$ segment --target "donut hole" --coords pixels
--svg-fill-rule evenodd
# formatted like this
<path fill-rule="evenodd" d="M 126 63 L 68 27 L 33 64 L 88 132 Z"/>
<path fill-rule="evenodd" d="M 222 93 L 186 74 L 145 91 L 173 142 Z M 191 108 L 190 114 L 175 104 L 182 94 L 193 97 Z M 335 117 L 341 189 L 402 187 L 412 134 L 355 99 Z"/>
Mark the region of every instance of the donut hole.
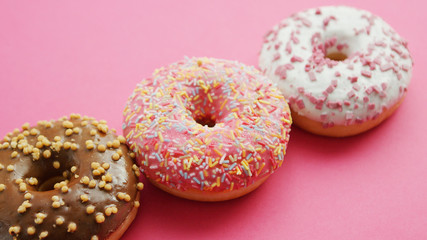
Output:
<path fill-rule="evenodd" d="M 217 103 L 218 94 L 213 91 L 209 92 L 205 92 L 204 88 L 200 88 L 193 92 L 193 91 L 189 92 L 188 94 L 193 100 L 186 105 L 187 110 L 189 111 L 189 115 L 193 118 L 195 122 L 203 126 L 206 126 L 210 128 L 214 127 L 217 123 L 221 121 L 222 119 L 221 115 L 225 116 L 221 113 L 221 108 L 217 106 L 218 102 Z"/>
<path fill-rule="evenodd" d="M 331 60 L 338 61 L 343 61 L 347 59 L 348 57 L 347 55 L 341 52 L 336 51 L 338 52 L 332 51 L 334 52 L 331 52 L 327 53 L 325 57 Z"/>
<path fill-rule="evenodd" d="M 212 116 L 207 116 L 201 117 L 203 116 L 197 116 L 199 117 L 194 117 L 194 119 L 197 123 L 201 125 L 210 127 L 211 128 L 215 126 L 216 125 L 216 121 L 214 117 Z"/>
<path fill-rule="evenodd" d="M 27 174 L 24 175 L 24 179 L 29 182 L 33 179 L 37 179 L 37 184 L 29 184 L 33 191 L 42 192 L 48 191 L 55 190 L 55 185 L 58 183 L 64 182 L 68 185 L 74 178 L 75 174 L 78 172 L 74 169 L 74 173 L 72 172 L 72 168 L 78 168 L 78 165 L 73 153 L 65 151 L 61 151 L 60 153 L 52 153 L 51 157 L 47 159 L 43 158 L 32 162 Z"/>
<path fill-rule="evenodd" d="M 43 180 L 37 189 L 37 191 L 41 192 L 54 190 L 55 188 L 55 184 L 65 181 L 69 180 L 71 180 L 63 176 L 53 176 L 53 177 Z"/>

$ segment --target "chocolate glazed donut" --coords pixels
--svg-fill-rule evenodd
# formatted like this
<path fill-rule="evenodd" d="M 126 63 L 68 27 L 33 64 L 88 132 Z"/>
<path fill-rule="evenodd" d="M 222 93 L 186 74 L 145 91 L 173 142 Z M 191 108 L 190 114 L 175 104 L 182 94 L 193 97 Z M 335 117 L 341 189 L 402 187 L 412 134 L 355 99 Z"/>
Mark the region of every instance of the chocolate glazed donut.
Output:
<path fill-rule="evenodd" d="M 138 181 L 139 170 L 132 160 L 134 153 L 129 153 L 123 137 L 115 135 L 115 130 L 110 130 L 104 121 L 97 121 L 93 118 L 81 117 L 77 114 L 73 114 L 68 118 L 64 117 L 57 121 L 39 121 L 36 127 L 31 127 L 28 123 L 23 125 L 21 130 L 15 129 L 13 133 L 9 133 L 0 143 L 0 239 L 94 239 L 117 239 L 121 236 L 133 219 L 139 206 L 139 190 L 143 189 L 143 184 Z"/>

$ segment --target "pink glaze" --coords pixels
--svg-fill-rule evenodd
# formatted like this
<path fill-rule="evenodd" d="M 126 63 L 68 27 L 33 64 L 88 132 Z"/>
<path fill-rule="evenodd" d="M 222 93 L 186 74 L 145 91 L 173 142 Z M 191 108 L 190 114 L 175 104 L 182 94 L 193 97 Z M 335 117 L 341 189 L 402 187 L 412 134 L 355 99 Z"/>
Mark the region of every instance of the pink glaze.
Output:
<path fill-rule="evenodd" d="M 177 62 L 169 66 L 156 70 L 152 76 L 139 83 L 130 98 L 124 111 L 124 133 L 130 146 L 137 154 L 137 163 L 148 178 L 170 187 L 180 190 L 194 189 L 217 192 L 243 188 L 272 173 L 283 163 L 289 138 L 291 119 L 288 105 L 274 84 L 254 68 L 232 61 L 204 58 L 192 58 Z"/>

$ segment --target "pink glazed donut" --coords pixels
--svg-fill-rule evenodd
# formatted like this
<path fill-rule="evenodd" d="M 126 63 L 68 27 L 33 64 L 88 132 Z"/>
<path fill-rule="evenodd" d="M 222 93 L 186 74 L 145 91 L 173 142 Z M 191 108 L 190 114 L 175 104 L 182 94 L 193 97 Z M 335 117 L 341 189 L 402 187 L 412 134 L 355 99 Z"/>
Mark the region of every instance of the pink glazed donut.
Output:
<path fill-rule="evenodd" d="M 411 77 L 413 63 L 407 47 L 407 42 L 403 39 L 382 19 L 366 11 L 344 6 L 332 6 L 311 9 L 295 14 L 279 23 L 267 35 L 261 51 L 259 61 L 260 69 L 271 79 L 275 81 L 289 103 L 295 124 L 306 130 L 317 134 L 337 137 L 354 135 L 368 130 L 379 124 L 394 112 L 402 101 L 406 93 Z"/>
<path fill-rule="evenodd" d="M 156 70 L 152 76 L 139 83 L 131 96 L 124 111 L 124 134 L 130 147 L 137 154 L 137 162 L 145 176 L 157 187 L 179 197 L 202 201 L 221 201 L 239 197 L 254 190 L 270 176 L 283 163 L 289 138 L 291 121 L 290 111 L 286 101 L 274 84 L 253 67 L 249 67 L 237 62 L 208 58 L 189 58 Z"/>

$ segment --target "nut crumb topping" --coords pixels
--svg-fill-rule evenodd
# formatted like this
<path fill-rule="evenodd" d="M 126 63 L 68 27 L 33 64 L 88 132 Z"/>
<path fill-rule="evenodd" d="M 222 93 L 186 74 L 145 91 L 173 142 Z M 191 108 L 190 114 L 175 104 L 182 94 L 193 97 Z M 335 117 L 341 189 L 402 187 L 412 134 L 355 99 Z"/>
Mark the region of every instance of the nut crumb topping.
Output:
<path fill-rule="evenodd" d="M 137 191 L 143 189 L 143 184 L 138 182 L 136 174 L 140 170 L 129 160 L 136 155 L 127 150 L 125 137 L 114 135 L 113 129 L 108 127 L 105 120 L 96 121 L 92 118 L 71 114 L 69 118 L 65 117 L 58 121 L 39 121 L 36 127 L 31 127 L 29 123 L 24 124 L 21 129 L 16 129 L 5 136 L 0 144 L 0 198 L 15 189 L 16 194 L 12 199 L 19 199 L 19 203 L 13 206 L 13 211 L 19 218 L 12 217 L 14 225 L 8 226 L 10 235 L 17 239 L 23 234 L 40 239 L 62 236 L 57 234 L 73 233 L 76 238 L 81 238 L 80 232 L 88 227 L 77 225 L 82 217 L 73 215 L 79 213 L 74 208 L 78 203 L 86 212 L 84 218 L 93 218 L 97 224 L 107 223 L 106 218 L 118 213 L 119 209 L 123 207 L 129 208 L 141 206 L 136 198 Z M 21 166 L 28 158 L 33 165 L 29 169 L 36 169 L 34 173 L 21 173 Z M 99 198 L 95 194 L 111 194 L 104 206 L 98 202 Z M 41 199 L 39 192 L 46 192 L 43 196 L 48 196 L 47 209 L 40 209 L 40 202 L 44 203 L 47 199 Z M 119 174 L 126 174 L 121 170 L 117 170 L 126 165 L 129 176 L 124 184 L 122 178 Z M 77 153 L 84 156 L 81 162 L 77 162 L 74 158 Z M 98 233 L 90 238 L 94 240 L 102 238 L 104 233 Z M 8 179 L 13 179 L 10 183 L 4 182 L 3 175 Z M 71 213 L 62 216 L 65 209 Z M 20 174 L 21 178 L 14 177 L 16 172 Z M 3 212 L 0 208 L 0 222 Z M 17 184 L 10 189 L 9 184 Z M 51 225 L 49 218 L 55 219 Z M 59 227 L 65 224 L 66 227 Z"/>

